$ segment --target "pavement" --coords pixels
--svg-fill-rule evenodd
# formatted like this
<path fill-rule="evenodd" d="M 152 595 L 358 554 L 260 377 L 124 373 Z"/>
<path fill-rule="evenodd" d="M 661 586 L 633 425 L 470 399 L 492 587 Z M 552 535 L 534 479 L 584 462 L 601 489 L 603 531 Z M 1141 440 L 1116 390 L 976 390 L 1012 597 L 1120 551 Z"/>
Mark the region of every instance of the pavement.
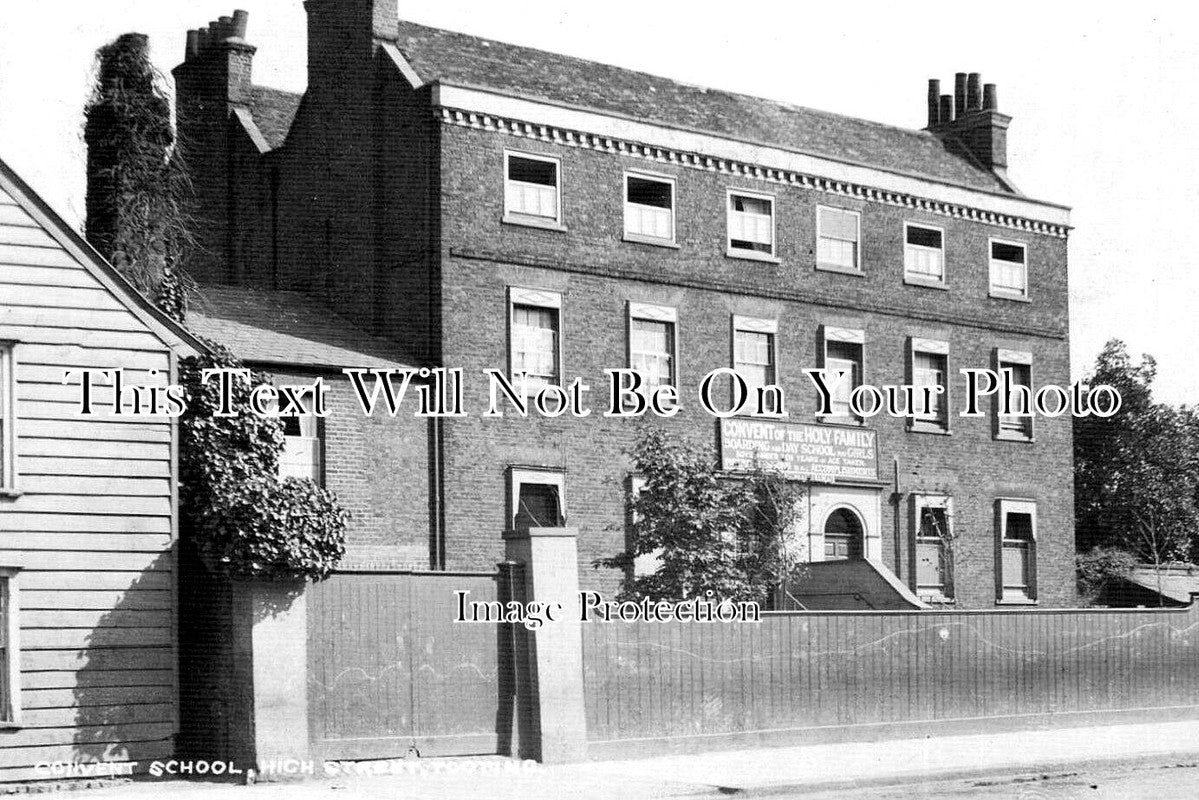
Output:
<path fill-rule="evenodd" d="M 867 789 L 999 776 L 1005 781 L 1028 775 L 1028 780 L 1140 764 L 1146 768 L 1199 765 L 1199 721 L 1186 721 L 904 739 L 886 741 L 758 748 L 555 766 L 522 763 L 499 757 L 367 762 L 349 766 L 345 774 L 313 776 L 301 781 L 263 782 L 251 785 L 146 778 L 85 792 L 86 800 L 145 800 L 161 796 L 186 800 L 401 800 L 486 798 L 490 800 L 617 800 L 651 798 L 858 796 Z M 1199 769 L 1188 770 L 1199 779 Z"/>

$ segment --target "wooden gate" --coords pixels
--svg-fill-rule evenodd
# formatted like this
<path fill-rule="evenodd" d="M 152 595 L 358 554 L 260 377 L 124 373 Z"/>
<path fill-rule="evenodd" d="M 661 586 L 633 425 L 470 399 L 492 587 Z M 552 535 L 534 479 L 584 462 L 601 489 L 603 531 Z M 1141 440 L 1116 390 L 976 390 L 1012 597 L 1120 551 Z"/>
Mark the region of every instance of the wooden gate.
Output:
<path fill-rule="evenodd" d="M 470 601 L 501 600 L 497 573 L 363 572 L 339 573 L 310 588 L 308 604 L 308 701 L 313 750 L 320 759 L 341 760 L 403 757 L 414 750 L 422 756 L 490 754 L 508 751 L 512 728 L 513 688 L 511 626 L 498 623 L 456 623 L 458 590 L 470 591 Z"/>

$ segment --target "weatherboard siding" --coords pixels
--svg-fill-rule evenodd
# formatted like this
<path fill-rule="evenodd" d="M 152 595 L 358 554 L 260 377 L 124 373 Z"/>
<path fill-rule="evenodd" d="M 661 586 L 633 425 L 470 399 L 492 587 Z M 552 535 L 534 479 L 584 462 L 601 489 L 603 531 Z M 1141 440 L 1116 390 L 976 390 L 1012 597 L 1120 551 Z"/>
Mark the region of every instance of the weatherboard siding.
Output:
<path fill-rule="evenodd" d="M 0 189 L 0 340 L 16 341 L 16 463 L 20 496 L 0 499 L 0 565 L 20 566 L 21 727 L 0 732 L 0 780 L 35 779 L 34 764 L 49 761 L 144 761 L 171 756 L 177 728 L 174 565 L 173 427 L 166 418 L 112 417 L 112 390 L 101 390 L 95 419 L 77 415 L 79 388 L 62 382 L 65 370 L 125 368 L 127 383 L 165 385 L 173 365 L 168 347 L 124 302 L 51 236 L 7 194 Z"/>

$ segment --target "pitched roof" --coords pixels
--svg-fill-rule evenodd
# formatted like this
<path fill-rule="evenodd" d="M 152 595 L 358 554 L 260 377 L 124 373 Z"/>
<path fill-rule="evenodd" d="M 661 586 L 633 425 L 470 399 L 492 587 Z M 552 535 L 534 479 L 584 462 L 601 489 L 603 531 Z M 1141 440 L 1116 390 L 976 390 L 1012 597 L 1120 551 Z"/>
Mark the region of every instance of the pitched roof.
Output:
<path fill-rule="evenodd" d="M 165 346 L 181 356 L 195 355 L 207 349 L 202 342 L 143 295 L 76 230 L 59 215 L 4 161 L 0 158 L 0 196 L 7 195 L 47 235 L 163 342 Z"/>
<path fill-rule="evenodd" d="M 299 107 L 302 98 L 301 94 L 260 86 L 252 86 L 251 117 L 272 151 L 284 143 Z"/>
<path fill-rule="evenodd" d="M 990 171 L 947 148 L 936 135 L 726 91 L 700 87 L 613 66 L 402 21 L 399 25 L 398 48 L 423 82 L 439 82 L 580 107 L 656 124 L 696 131 L 910 175 L 916 175 L 972 189 L 1007 193 L 1011 190 Z"/>
<path fill-rule="evenodd" d="M 188 311 L 188 326 L 194 333 L 223 345 L 245 362 L 327 368 L 367 368 L 402 369 L 407 367 L 397 345 L 387 340 L 367 333 L 323 304 L 299 292 L 223 286 L 201 286 Z"/>

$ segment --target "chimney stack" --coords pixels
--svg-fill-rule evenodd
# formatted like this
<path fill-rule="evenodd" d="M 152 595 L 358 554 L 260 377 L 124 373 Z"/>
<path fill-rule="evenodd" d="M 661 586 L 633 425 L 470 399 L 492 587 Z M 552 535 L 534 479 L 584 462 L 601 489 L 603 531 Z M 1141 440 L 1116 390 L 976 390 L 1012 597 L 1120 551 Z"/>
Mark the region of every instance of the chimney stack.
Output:
<path fill-rule="evenodd" d="M 944 94 L 940 96 L 939 120 L 941 126 L 947 125 L 953 121 L 954 115 L 954 99 L 952 95 Z"/>
<path fill-rule="evenodd" d="M 368 95 L 366 88 L 375 80 L 374 57 L 382 44 L 396 41 L 398 37 L 399 13 L 399 0 L 303 0 L 307 14 L 308 78 L 308 93 L 311 100 L 319 105 L 327 104 L 329 108 L 342 107 Z"/>
<path fill-rule="evenodd" d="M 929 79 L 928 110 L 928 130 L 939 136 L 949 148 L 968 156 L 996 174 L 1006 183 L 1006 135 L 1011 118 L 998 110 L 996 84 L 983 84 L 980 73 L 955 73 L 954 95 L 939 95 L 939 104 L 934 111 L 934 94 L 939 91 L 940 83 L 937 79 Z"/>
<path fill-rule="evenodd" d="M 965 110 L 971 112 L 982 109 L 981 86 L 981 78 L 980 73 L 972 72 L 968 76 L 966 106 Z"/>
<path fill-rule="evenodd" d="M 930 79 L 928 86 L 928 128 L 934 128 L 939 124 L 940 120 L 939 102 L 940 92 L 940 83 L 939 79 Z"/>
<path fill-rule="evenodd" d="M 997 86 L 993 83 L 989 83 L 984 85 L 984 91 L 983 110 L 998 111 L 997 98 Z"/>

